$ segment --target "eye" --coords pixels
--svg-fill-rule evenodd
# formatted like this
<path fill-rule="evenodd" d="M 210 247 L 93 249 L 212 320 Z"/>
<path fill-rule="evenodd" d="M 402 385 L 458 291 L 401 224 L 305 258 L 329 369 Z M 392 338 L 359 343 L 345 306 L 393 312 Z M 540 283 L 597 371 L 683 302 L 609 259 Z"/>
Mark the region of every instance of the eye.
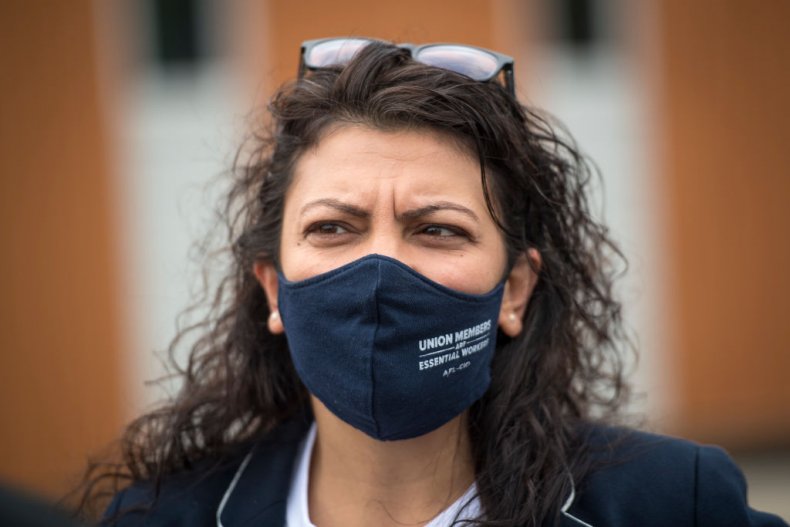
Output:
<path fill-rule="evenodd" d="M 342 226 L 337 224 L 329 223 L 324 223 L 317 226 L 314 232 L 317 232 L 321 234 L 341 234 L 349 231 Z"/>
<path fill-rule="evenodd" d="M 464 230 L 457 227 L 442 225 L 427 225 L 417 232 L 420 234 L 439 239 L 450 239 L 460 237 L 469 238 L 468 234 Z"/>
<path fill-rule="evenodd" d="M 317 222 L 310 225 L 305 232 L 305 236 L 312 235 L 316 235 L 322 237 L 334 237 L 350 233 L 350 229 L 342 224 L 334 222 Z"/>

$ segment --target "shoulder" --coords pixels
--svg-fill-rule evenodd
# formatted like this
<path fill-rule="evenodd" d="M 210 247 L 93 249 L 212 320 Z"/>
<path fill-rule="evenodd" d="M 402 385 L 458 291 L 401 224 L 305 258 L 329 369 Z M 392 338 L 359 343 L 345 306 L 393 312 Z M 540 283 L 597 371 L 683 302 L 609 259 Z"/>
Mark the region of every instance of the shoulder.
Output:
<path fill-rule="evenodd" d="M 230 520 L 223 525 L 242 524 L 241 519 L 268 511 L 282 499 L 282 489 L 288 488 L 297 447 L 307 430 L 309 423 L 303 416 L 283 424 L 258 441 L 240 445 L 230 454 L 220 459 L 208 459 L 198 464 L 194 469 L 165 477 L 158 485 L 148 481 L 136 482 L 117 494 L 106 511 L 102 524 L 121 527 L 146 526 L 216 526 L 221 511 Z"/>
<path fill-rule="evenodd" d="M 787 526 L 779 518 L 750 509 L 746 500 L 746 482 L 741 472 L 726 452 L 719 447 L 702 445 L 686 440 L 622 428 L 590 426 L 583 430 L 582 437 L 589 450 L 590 469 L 586 477 L 577 484 L 576 497 L 570 512 L 590 525 L 693 526 L 739 527 L 756 526 L 764 527 Z"/>
<path fill-rule="evenodd" d="M 158 485 L 150 481 L 136 482 L 115 495 L 104 516 L 102 525 L 114 525 L 123 527 L 141 525 L 212 525 L 211 519 L 224 489 L 229 483 L 238 464 L 235 459 L 226 461 L 219 465 L 213 462 L 200 463 L 195 469 L 169 476 Z"/>

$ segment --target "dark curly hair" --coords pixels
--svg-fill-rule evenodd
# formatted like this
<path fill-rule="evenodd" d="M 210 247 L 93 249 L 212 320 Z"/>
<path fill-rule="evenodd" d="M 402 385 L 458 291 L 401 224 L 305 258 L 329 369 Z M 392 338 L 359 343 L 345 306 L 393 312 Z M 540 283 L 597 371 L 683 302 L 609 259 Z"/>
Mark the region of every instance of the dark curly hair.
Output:
<path fill-rule="evenodd" d="M 628 393 L 623 378 L 623 333 L 620 304 L 613 298 L 612 283 L 625 260 L 603 226 L 592 217 L 588 200 L 589 184 L 594 173 L 570 140 L 558 135 L 547 116 L 521 105 L 497 82 L 480 83 L 453 72 L 414 62 L 404 49 L 378 42 L 364 48 L 347 66 L 316 71 L 281 88 L 269 104 L 272 121 L 253 137 L 254 151 L 238 157 L 223 215 L 232 257 L 231 269 L 210 297 L 211 313 L 203 321 L 182 331 L 171 346 L 171 354 L 187 335 L 197 334 L 186 365 L 178 371 L 184 380 L 178 395 L 158 409 L 130 423 L 121 440 L 121 461 L 94 465 L 89 472 L 81 506 L 86 511 L 129 482 L 153 481 L 155 489 L 167 476 L 192 468 L 197 461 L 222 458 L 241 443 L 259 438 L 306 407 L 309 395 L 294 371 L 285 338 L 267 331 L 268 304 L 252 272 L 255 261 L 277 262 L 285 196 L 296 160 L 332 126 L 351 122 L 382 130 L 418 129 L 437 132 L 456 139 L 479 158 L 482 186 L 490 212 L 504 237 L 511 259 L 534 248 L 542 255 L 538 281 L 524 316 L 524 330 L 514 339 L 499 333 L 488 392 L 470 408 L 468 422 L 478 491 L 485 517 L 480 526 L 537 526 L 556 517 L 573 481 L 580 481 L 589 467 L 579 429 L 586 422 L 614 416 Z"/>

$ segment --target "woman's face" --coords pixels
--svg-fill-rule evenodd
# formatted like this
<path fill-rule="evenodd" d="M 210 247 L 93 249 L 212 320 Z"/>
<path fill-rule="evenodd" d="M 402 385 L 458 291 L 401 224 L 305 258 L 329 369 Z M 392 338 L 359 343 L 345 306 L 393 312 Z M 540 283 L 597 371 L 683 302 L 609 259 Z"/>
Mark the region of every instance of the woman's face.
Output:
<path fill-rule="evenodd" d="M 481 185 L 479 163 L 451 139 L 432 132 L 410 130 L 386 132 L 359 125 L 337 127 L 326 134 L 314 148 L 304 153 L 295 165 L 293 179 L 285 199 L 280 255 L 282 273 L 290 281 L 300 281 L 331 270 L 370 254 L 379 254 L 394 258 L 434 281 L 461 292 L 481 294 L 492 290 L 502 278 L 508 264 L 505 243 L 488 210 Z M 520 258 L 507 280 L 500 325 L 507 333 L 520 332 L 520 321 L 535 279 L 524 258 Z M 264 262 L 255 265 L 255 272 L 264 288 L 272 311 L 277 307 L 277 280 L 273 266 Z M 281 323 L 269 319 L 270 330 L 282 333 Z"/>

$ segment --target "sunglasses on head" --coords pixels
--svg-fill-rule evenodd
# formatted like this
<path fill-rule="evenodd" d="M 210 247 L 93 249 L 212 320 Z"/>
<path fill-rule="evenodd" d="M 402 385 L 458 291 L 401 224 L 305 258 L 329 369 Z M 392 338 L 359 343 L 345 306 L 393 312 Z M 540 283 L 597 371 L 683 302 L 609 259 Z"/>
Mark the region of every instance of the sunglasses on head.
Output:
<path fill-rule="evenodd" d="M 408 50 L 415 61 L 461 74 L 477 81 L 486 82 L 503 75 L 505 87 L 511 95 L 515 97 L 515 90 L 513 70 L 514 61 L 511 57 L 483 48 L 461 44 L 443 43 L 434 43 L 421 45 L 397 44 L 399 48 Z M 302 79 L 308 70 L 313 71 L 346 64 L 363 48 L 376 40 L 364 38 L 327 38 L 302 42 L 298 77 Z"/>

